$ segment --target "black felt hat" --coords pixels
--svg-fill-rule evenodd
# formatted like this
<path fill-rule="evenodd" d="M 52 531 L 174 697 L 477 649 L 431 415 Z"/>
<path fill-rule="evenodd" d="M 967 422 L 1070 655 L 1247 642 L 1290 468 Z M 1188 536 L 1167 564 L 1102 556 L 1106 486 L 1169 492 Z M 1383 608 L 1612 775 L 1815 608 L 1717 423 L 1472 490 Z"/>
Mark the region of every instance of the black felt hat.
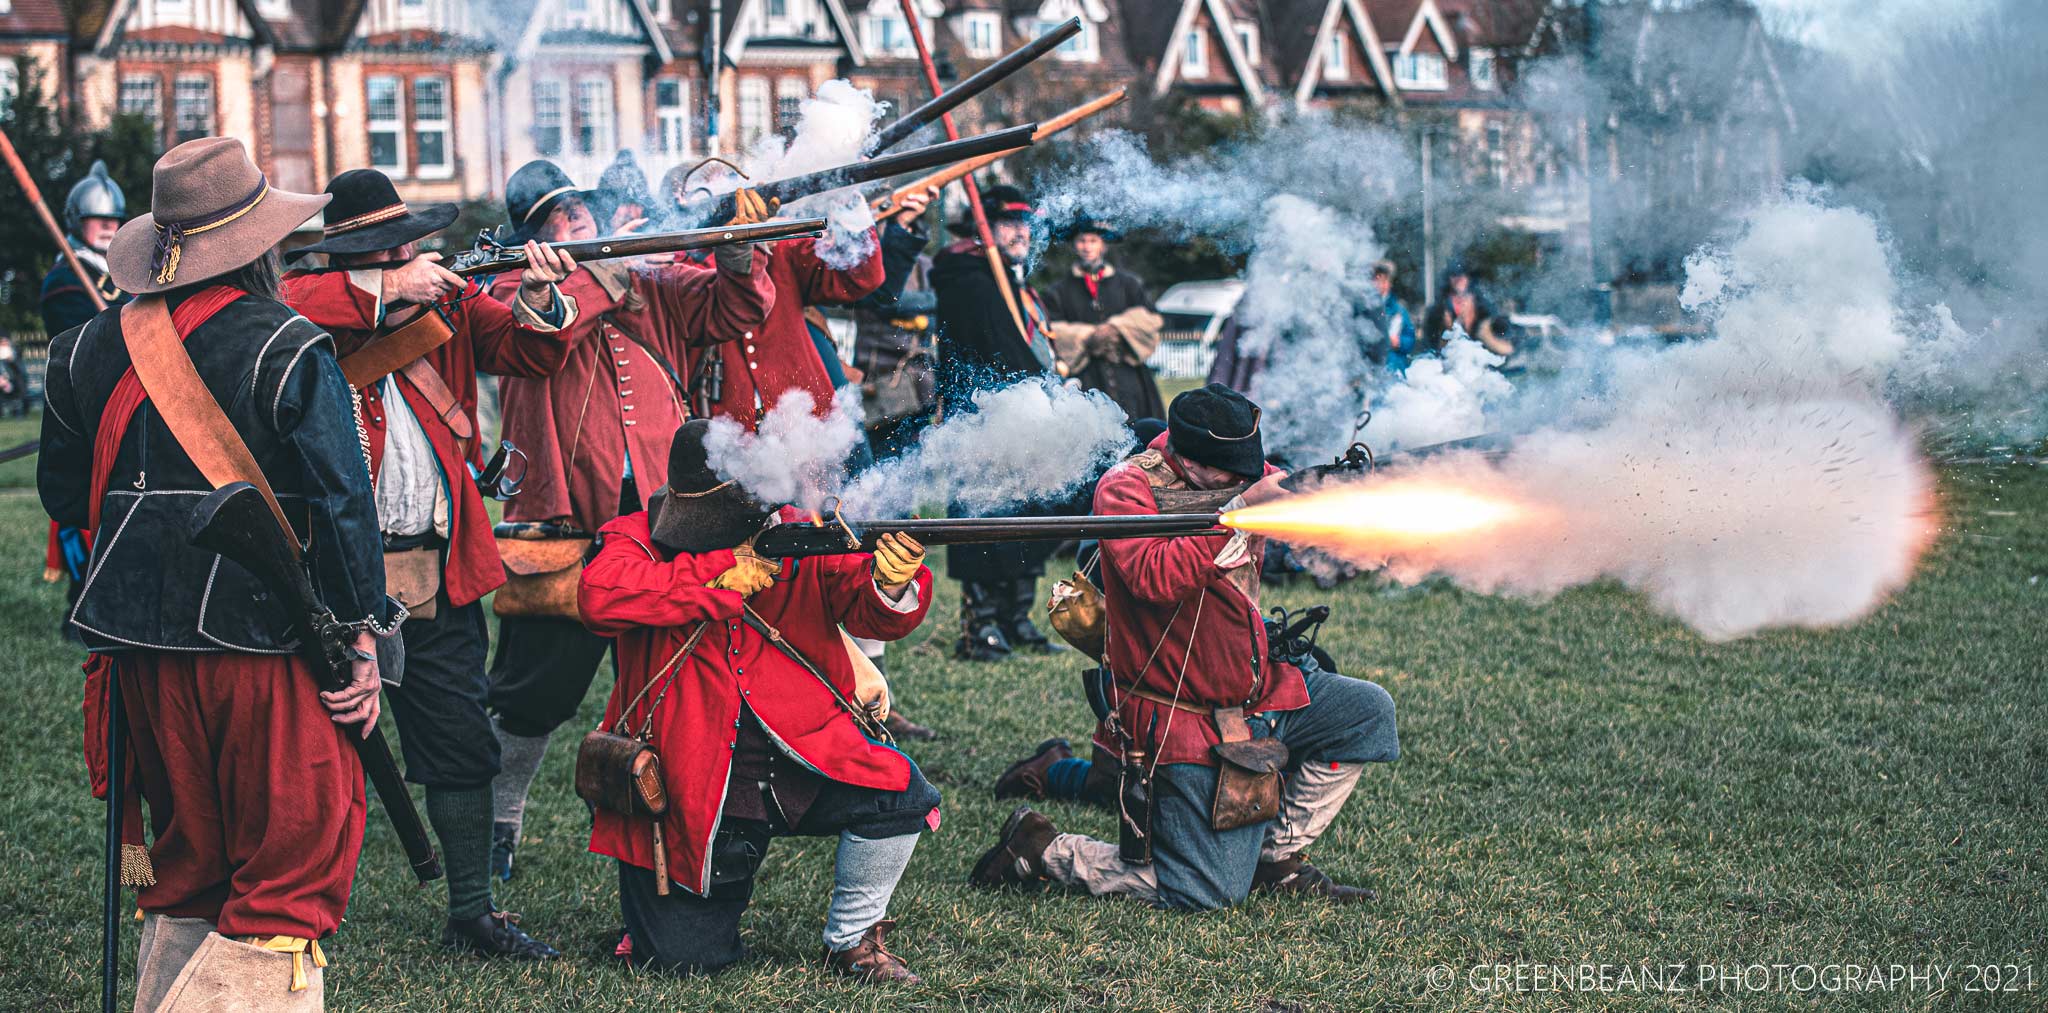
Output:
<path fill-rule="evenodd" d="M 504 240 L 514 243 L 523 243 L 534 238 L 553 210 L 564 199 L 577 199 L 589 203 L 594 201 L 597 192 L 577 188 L 561 168 L 542 158 L 525 163 L 507 181 L 506 194 L 509 230 Z"/>
<path fill-rule="evenodd" d="M 353 169 L 335 176 L 324 190 L 332 198 L 326 207 L 322 241 L 293 251 L 286 260 L 295 260 L 307 254 L 361 254 L 395 249 L 407 243 L 431 236 L 450 226 L 459 212 L 452 202 L 410 206 L 398 194 L 388 176 L 374 169 Z"/>
<path fill-rule="evenodd" d="M 1260 427 L 1260 408 L 1243 395 L 1221 383 L 1214 383 L 1179 395 L 1171 403 L 1168 414 L 1169 448 L 1178 456 L 1248 478 L 1263 476 L 1265 464 Z"/>
<path fill-rule="evenodd" d="M 1108 242 L 1115 242 L 1121 239 L 1121 235 L 1107 219 L 1084 215 L 1077 218 L 1062 230 L 1060 239 L 1070 241 L 1085 233 L 1095 233 Z"/>
<path fill-rule="evenodd" d="M 981 206 L 985 217 L 992 225 L 998 222 L 1029 222 L 1035 219 L 1036 209 L 1028 196 L 1018 187 L 1008 184 L 998 184 L 981 189 Z M 965 211 L 949 228 L 957 234 L 971 237 L 976 231 L 971 209 Z"/>
<path fill-rule="evenodd" d="M 651 496 L 648 507 L 651 532 L 657 544 L 672 551 L 696 553 L 736 547 L 761 529 L 773 510 L 758 502 L 734 480 L 722 480 L 710 463 L 705 440 L 712 426 L 706 419 L 691 419 L 678 428 L 670 448 L 668 482 Z"/>

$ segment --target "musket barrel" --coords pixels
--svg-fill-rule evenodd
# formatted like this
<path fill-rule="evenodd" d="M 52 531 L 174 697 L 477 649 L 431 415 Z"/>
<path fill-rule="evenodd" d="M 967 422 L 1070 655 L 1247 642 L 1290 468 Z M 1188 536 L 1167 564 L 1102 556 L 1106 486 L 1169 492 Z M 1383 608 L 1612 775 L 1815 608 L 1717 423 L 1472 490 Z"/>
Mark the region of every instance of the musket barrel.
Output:
<path fill-rule="evenodd" d="M 763 183 L 752 187 L 763 199 L 776 199 L 785 205 L 818 193 L 849 186 L 854 186 L 989 154 L 1023 148 L 1032 144 L 1037 124 L 1031 123 L 814 172 Z M 700 194 L 685 201 L 681 209 L 683 220 L 697 222 L 728 220 L 734 212 L 735 196 L 731 193 L 715 196 Z"/>
<path fill-rule="evenodd" d="M 776 525 L 754 537 L 755 549 L 770 559 L 873 550 L 884 534 L 902 533 L 926 545 L 986 544 L 1007 542 L 1190 536 L 1219 533 L 1219 515 L 1212 511 L 1175 514 L 957 518 L 922 518 L 828 521 L 818 525 Z"/>
<path fill-rule="evenodd" d="M 822 234 L 829 224 L 823 217 L 786 220 L 776 220 L 745 226 L 714 227 L 645 234 L 622 234 L 590 240 L 567 241 L 545 244 L 551 249 L 568 254 L 579 263 L 590 261 L 701 249 L 729 243 L 764 241 Z M 459 276 L 487 275 L 525 269 L 527 258 L 519 247 L 507 247 L 501 256 L 489 256 L 489 251 L 475 251 L 457 258 L 450 270 Z M 464 258 L 473 255 L 487 258 L 471 262 Z"/>
<path fill-rule="evenodd" d="M 936 121 L 945 114 L 1010 76 L 1065 42 L 1081 30 L 1080 17 L 1073 17 L 1034 40 L 1010 52 L 922 105 L 905 113 L 876 135 L 868 150 L 879 153 L 907 139 L 918 130 Z"/>

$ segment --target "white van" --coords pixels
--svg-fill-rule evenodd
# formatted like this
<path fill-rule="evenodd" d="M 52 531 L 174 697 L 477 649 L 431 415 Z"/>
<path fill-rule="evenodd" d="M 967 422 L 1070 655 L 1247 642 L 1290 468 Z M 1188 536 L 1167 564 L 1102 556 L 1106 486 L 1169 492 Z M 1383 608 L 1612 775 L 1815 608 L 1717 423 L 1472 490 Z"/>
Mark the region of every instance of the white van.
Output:
<path fill-rule="evenodd" d="M 1147 362 L 1161 378 L 1198 378 L 1206 376 L 1213 358 L 1216 337 L 1225 320 L 1232 314 L 1244 294 L 1245 284 L 1240 278 L 1178 283 L 1172 286 L 1157 299 L 1155 305 L 1164 320 L 1160 345 Z"/>

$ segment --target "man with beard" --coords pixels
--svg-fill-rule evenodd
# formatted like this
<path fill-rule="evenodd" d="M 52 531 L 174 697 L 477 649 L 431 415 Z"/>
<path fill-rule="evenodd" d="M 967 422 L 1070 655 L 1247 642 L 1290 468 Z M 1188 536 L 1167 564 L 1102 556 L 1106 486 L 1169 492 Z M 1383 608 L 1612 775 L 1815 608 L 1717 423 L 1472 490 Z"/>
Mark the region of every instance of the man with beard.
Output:
<path fill-rule="evenodd" d="M 954 415 L 972 412 L 974 391 L 997 388 L 1033 376 L 1058 376 L 1044 302 L 1026 285 L 1035 211 L 1027 196 L 1015 186 L 999 185 L 982 189 L 982 205 L 1017 301 L 1016 310 L 1026 331 L 1020 334 L 978 238 L 962 238 L 935 257 L 929 278 L 937 298 L 936 312 L 941 373 L 938 389 L 943 412 Z M 955 646 L 956 658 L 974 661 L 999 661 L 1015 650 L 1052 651 L 1057 649 L 1030 619 L 1038 579 L 1054 545 L 1048 542 L 953 546 L 948 553 L 948 575 L 962 585 L 961 635 Z M 970 219 L 964 218 L 953 226 L 954 232 L 971 236 Z"/>
<path fill-rule="evenodd" d="M 667 436 L 688 416 L 684 378 L 678 370 L 693 345 L 754 340 L 775 297 L 763 257 L 747 244 L 715 247 L 712 267 L 683 262 L 637 265 L 611 260 L 581 264 L 559 287 L 576 305 L 577 319 L 565 328 L 568 353 L 560 368 L 545 377 L 508 377 L 501 382 L 503 438 L 521 448 L 529 460 L 522 490 L 505 507 L 506 522 L 545 525 L 556 531 L 593 532 L 615 517 L 643 510 L 645 492 L 666 482 Z M 525 801 L 554 729 L 574 716 L 612 641 L 583 627 L 567 594 L 538 613 L 507 614 L 504 590 L 493 600 L 502 618 L 488 693 L 501 747 L 500 772 L 494 783 L 494 866 L 501 878 L 510 878 Z M 558 166 L 539 159 L 516 171 L 506 185 L 512 240 L 554 242 L 594 239 L 600 233 L 589 207 L 596 194 L 576 188 Z M 736 202 L 735 225 L 759 222 L 769 214 L 760 196 L 742 189 Z M 517 276 L 503 275 L 491 293 L 509 303 L 523 288 Z M 608 233 L 638 226 L 638 221 L 611 222 Z"/>
<path fill-rule="evenodd" d="M 126 777 L 121 870 L 143 913 L 135 1008 L 157 1010 L 320 1010 L 324 993 L 322 941 L 340 927 L 357 869 L 366 810 L 363 765 L 348 741 L 378 720 L 380 680 L 375 645 L 404 614 L 386 599 L 376 505 L 347 386 L 328 335 L 277 300 L 277 244 L 328 203 L 328 196 L 274 190 L 237 140 L 205 137 L 176 146 L 154 166 L 152 211 L 119 229 L 106 255 L 113 281 L 138 300 L 59 336 L 52 346 L 38 479 L 42 501 L 54 520 L 100 533 L 71 623 L 89 649 L 86 742 L 94 783 Z M 215 487 L 210 477 L 232 453 L 207 444 L 188 451 L 164 418 L 175 411 L 201 426 L 193 406 L 152 399 L 138 372 L 165 379 L 191 370 L 231 429 L 303 545 L 308 576 L 322 603 L 353 633 L 350 685 L 323 693 L 295 649 L 298 635 L 250 573 L 189 542 L 192 511 Z M 125 712 L 127 771 L 107 767 L 110 681 Z M 144 850 L 138 798 L 147 802 L 154 841 Z"/>
<path fill-rule="evenodd" d="M 1069 274 L 1053 284 L 1045 294 L 1046 308 L 1066 375 L 1078 380 L 1084 389 L 1103 391 L 1123 409 L 1128 419 L 1159 418 L 1165 414 L 1165 404 L 1152 371 L 1146 362 L 1158 345 L 1163 324 L 1141 279 L 1106 262 L 1107 247 L 1116 234 L 1106 221 L 1085 218 L 1074 224 L 1068 235 L 1077 260 Z"/>
<path fill-rule="evenodd" d="M 857 668 L 842 646 L 840 630 L 880 640 L 897 640 L 913 631 L 928 610 L 932 583 L 920 544 L 899 534 L 886 535 L 874 553 L 772 561 L 753 554 L 751 537 L 778 516 L 712 470 L 703 441 L 710 422 L 691 419 L 674 435 L 667 480 L 647 508 L 605 524 L 599 550 L 580 576 L 579 603 L 584 620 L 597 635 L 617 637 L 620 670 L 603 729 L 649 743 L 661 764 L 665 813 L 649 815 L 597 805 L 590 849 L 617 860 L 627 938 L 620 947 L 636 964 L 676 973 L 715 971 L 746 955 L 737 930 L 770 840 L 783 835 L 837 837 L 834 885 L 824 928 L 824 963 L 836 973 L 868 981 L 915 983 L 919 979 L 885 945 L 888 903 L 923 830 L 937 828 L 939 796 L 908 757 L 879 741 L 889 699 L 877 673 Z"/>
<path fill-rule="evenodd" d="M 1354 903 L 1372 898 L 1371 891 L 1338 884 L 1307 861 L 1305 850 L 1333 821 L 1369 763 L 1393 761 L 1399 755 L 1392 700 L 1375 684 L 1323 671 L 1311 658 L 1301 666 L 1270 661 L 1259 604 L 1262 540 L 1239 532 L 1205 537 L 1121 539 L 1101 543 L 1102 591 L 1106 610 L 1105 709 L 1094 742 L 1118 770 L 1123 842 L 1060 833 L 1049 818 L 1019 806 L 970 875 L 971 884 L 992 887 L 1049 879 L 1099 895 L 1125 894 L 1168 908 L 1199 910 L 1233 906 L 1254 890 Z M 1213 385 L 1177 396 L 1169 411 L 1168 430 L 1144 451 L 1111 469 L 1096 487 L 1095 511 L 1110 515 L 1157 513 L 1157 491 L 1244 489 L 1222 508 L 1227 511 L 1285 496 L 1284 473 L 1264 462 L 1259 409 L 1236 391 Z"/>
<path fill-rule="evenodd" d="M 446 871 L 448 910 L 442 945 L 488 956 L 546 960 L 559 955 L 553 947 L 532 938 L 495 905 L 491 890 L 492 782 L 499 770 L 499 746 L 486 709 L 488 634 L 481 598 L 505 582 L 483 498 L 470 471 L 480 467 L 476 374 L 543 377 L 560 367 L 569 350 L 561 328 L 575 321 L 575 306 L 555 286 L 576 267 L 571 259 L 529 240 L 519 296 L 508 307 L 440 265 L 436 254 L 417 254 L 416 242 L 444 230 L 457 214 L 454 204 L 406 205 L 383 172 L 359 168 L 334 177 L 323 240 L 292 255 L 325 254 L 328 270 L 295 270 L 284 279 L 284 300 L 333 336 L 344 360 L 406 339 L 406 327 L 437 314 L 443 342 L 382 376 L 363 380 L 360 412 L 377 500 L 389 592 L 411 611 L 402 629 L 406 659 L 401 678 L 385 680 L 400 734 L 407 779 L 425 786 L 426 813 L 441 844 Z"/>

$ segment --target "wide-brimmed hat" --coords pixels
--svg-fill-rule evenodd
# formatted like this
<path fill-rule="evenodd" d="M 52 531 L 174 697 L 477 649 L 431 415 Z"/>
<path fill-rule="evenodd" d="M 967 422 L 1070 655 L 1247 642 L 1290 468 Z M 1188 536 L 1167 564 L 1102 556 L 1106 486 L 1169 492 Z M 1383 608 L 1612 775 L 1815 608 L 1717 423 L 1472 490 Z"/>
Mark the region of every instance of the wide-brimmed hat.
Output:
<path fill-rule="evenodd" d="M 411 207 L 399 196 L 387 175 L 375 169 L 353 169 L 335 176 L 325 190 L 333 198 L 327 209 L 322 241 L 293 251 L 286 258 L 288 262 L 309 254 L 357 254 L 391 250 L 437 233 L 449 226 L 459 214 L 454 203 L 437 203 Z"/>
<path fill-rule="evenodd" d="M 722 480 L 710 464 L 705 439 L 712 424 L 706 419 L 692 419 L 681 424 L 670 446 L 668 482 L 650 497 L 648 508 L 651 533 L 657 544 L 672 551 L 698 553 L 736 547 L 763 527 L 773 510 L 757 501 L 734 480 Z"/>
<path fill-rule="evenodd" d="M 135 295 L 160 292 L 225 274 L 258 260 L 329 203 L 329 195 L 298 193 L 271 188 L 239 139 L 214 137 L 196 139 L 176 146 L 158 160 L 152 172 L 152 210 L 119 228 L 106 255 L 112 279 L 122 289 Z"/>
<path fill-rule="evenodd" d="M 1071 241 L 1084 233 L 1095 233 L 1108 242 L 1115 242 L 1121 239 L 1120 233 L 1107 219 L 1089 216 L 1079 216 L 1062 230 L 1059 238 L 1065 241 Z"/>
<path fill-rule="evenodd" d="M 537 159 L 527 163 L 514 172 L 507 181 L 506 194 L 509 229 L 508 242 L 523 243 L 534 238 L 555 207 L 564 199 L 578 199 L 590 204 L 595 198 L 596 191 L 577 188 L 566 173 L 553 163 L 544 159 Z"/>

